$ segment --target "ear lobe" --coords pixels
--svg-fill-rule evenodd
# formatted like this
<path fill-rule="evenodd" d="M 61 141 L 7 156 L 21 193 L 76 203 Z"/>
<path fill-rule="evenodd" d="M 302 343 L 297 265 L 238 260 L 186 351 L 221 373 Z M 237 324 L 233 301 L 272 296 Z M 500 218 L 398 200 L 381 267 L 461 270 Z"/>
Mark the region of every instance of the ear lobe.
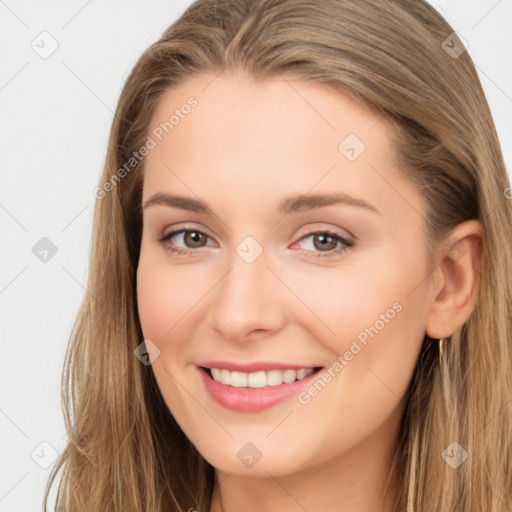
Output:
<path fill-rule="evenodd" d="M 470 315 L 476 302 L 483 247 L 483 229 L 480 223 L 474 219 L 462 223 L 452 230 L 447 239 L 441 246 L 437 259 L 437 265 L 433 274 L 429 313 L 427 317 L 426 330 L 427 335 L 434 339 L 446 338 L 463 325 Z"/>

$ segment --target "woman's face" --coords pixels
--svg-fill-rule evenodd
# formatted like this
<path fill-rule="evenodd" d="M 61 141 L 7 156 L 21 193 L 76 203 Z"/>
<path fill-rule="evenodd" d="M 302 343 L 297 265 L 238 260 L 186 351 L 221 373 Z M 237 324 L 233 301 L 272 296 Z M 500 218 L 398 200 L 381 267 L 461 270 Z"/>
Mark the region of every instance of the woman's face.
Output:
<path fill-rule="evenodd" d="M 322 85 L 279 78 L 258 83 L 244 75 L 198 75 L 166 93 L 152 119 L 145 158 L 143 233 L 137 278 L 140 321 L 153 358 L 152 369 L 167 405 L 188 438 L 214 467 L 233 474 L 261 476 L 290 474 L 319 464 L 344 460 L 360 465 L 392 453 L 403 406 L 401 399 L 406 392 L 424 335 L 430 294 L 426 243 L 423 230 L 424 200 L 398 170 L 389 145 L 387 121 L 347 97 Z"/>

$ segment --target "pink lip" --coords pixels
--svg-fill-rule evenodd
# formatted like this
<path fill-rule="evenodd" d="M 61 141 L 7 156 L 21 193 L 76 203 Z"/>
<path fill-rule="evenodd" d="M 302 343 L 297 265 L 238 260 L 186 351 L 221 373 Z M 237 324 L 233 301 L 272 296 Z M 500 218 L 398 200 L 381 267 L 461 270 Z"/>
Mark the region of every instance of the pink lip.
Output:
<path fill-rule="evenodd" d="M 267 371 L 276 369 L 280 370 L 295 369 L 295 370 L 319 367 L 320 365 L 315 366 L 309 365 L 293 365 L 277 362 L 255 362 L 248 364 L 244 364 L 232 363 L 224 361 L 206 361 L 204 362 L 198 363 L 198 366 L 209 368 L 213 368 L 226 369 L 232 371 L 238 371 L 246 373 L 251 373 L 259 371 Z"/>
<path fill-rule="evenodd" d="M 239 388 L 226 385 L 216 381 L 207 374 L 205 370 L 196 367 L 210 396 L 218 403 L 226 408 L 242 412 L 258 412 L 269 408 L 283 401 L 292 396 L 296 395 L 316 377 L 318 372 L 315 372 L 302 380 L 287 384 L 284 383 L 280 385 L 261 388 L 251 388 L 247 387 Z M 277 368 L 274 363 L 273 369 Z M 215 369 L 219 366 L 213 366 Z"/>

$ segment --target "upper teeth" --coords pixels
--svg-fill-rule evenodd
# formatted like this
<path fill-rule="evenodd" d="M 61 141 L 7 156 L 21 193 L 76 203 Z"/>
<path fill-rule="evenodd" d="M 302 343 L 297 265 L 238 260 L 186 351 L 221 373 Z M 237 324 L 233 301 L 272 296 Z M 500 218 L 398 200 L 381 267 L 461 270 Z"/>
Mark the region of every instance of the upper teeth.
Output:
<path fill-rule="evenodd" d="M 268 386 L 274 386 L 286 383 L 291 383 L 297 380 L 301 380 L 315 371 L 311 368 L 295 370 L 290 369 L 286 370 L 280 370 L 260 371 L 252 373 L 247 373 L 236 371 L 230 371 L 226 369 L 211 368 L 211 372 L 213 379 L 223 384 L 235 387 L 241 387 L 260 388 Z"/>

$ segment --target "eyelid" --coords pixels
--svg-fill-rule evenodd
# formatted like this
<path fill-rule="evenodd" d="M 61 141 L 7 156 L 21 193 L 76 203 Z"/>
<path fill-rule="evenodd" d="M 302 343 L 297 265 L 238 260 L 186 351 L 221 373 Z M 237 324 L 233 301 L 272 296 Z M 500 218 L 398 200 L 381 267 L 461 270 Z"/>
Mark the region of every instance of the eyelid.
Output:
<path fill-rule="evenodd" d="M 196 231 L 202 233 L 211 239 L 215 240 L 215 237 L 211 235 L 209 231 L 201 225 L 194 225 L 190 223 L 184 223 L 182 224 L 173 225 L 171 229 L 168 230 L 166 229 L 163 230 L 161 235 L 158 236 L 158 240 L 162 238 L 167 237 L 172 234 L 176 234 L 180 232 L 187 231 Z"/>
<path fill-rule="evenodd" d="M 330 233 L 343 239 L 349 241 L 357 242 L 358 238 L 350 232 L 348 230 L 337 227 L 324 227 L 327 225 L 324 223 L 314 223 L 313 227 L 310 225 L 304 228 L 301 228 L 297 236 L 297 241 L 298 241 L 309 235 L 319 233 Z M 342 233 L 338 232 L 342 230 Z"/>

